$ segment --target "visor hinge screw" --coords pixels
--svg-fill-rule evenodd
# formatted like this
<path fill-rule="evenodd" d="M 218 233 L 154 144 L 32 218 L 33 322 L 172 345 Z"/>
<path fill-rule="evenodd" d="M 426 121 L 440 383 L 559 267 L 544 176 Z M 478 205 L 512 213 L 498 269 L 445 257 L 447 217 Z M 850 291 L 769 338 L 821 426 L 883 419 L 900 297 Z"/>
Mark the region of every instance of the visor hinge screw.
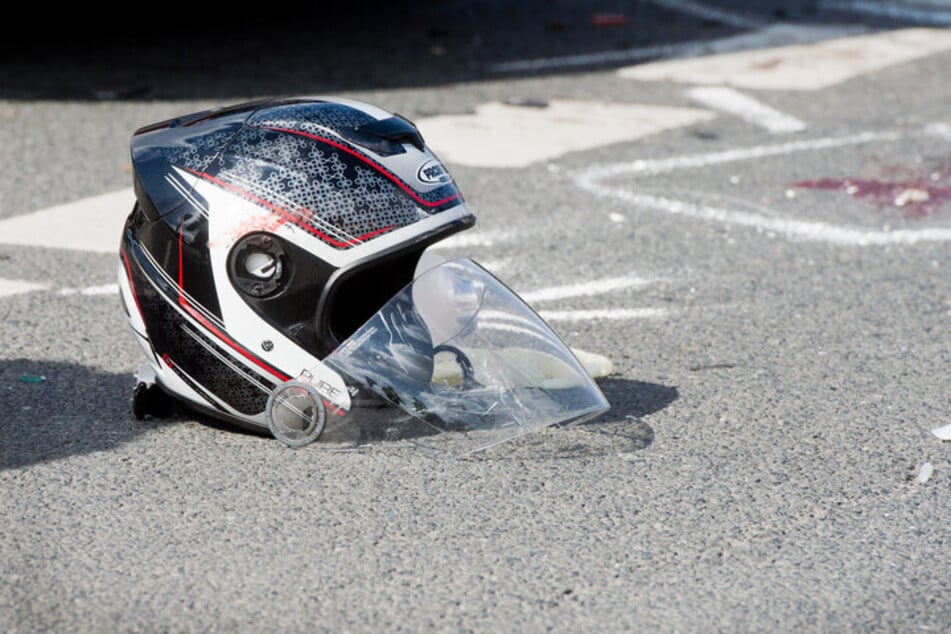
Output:
<path fill-rule="evenodd" d="M 269 340 L 264 340 L 261 345 L 261 346 L 263 350 L 268 352 L 272 350 L 274 346 L 273 342 Z"/>

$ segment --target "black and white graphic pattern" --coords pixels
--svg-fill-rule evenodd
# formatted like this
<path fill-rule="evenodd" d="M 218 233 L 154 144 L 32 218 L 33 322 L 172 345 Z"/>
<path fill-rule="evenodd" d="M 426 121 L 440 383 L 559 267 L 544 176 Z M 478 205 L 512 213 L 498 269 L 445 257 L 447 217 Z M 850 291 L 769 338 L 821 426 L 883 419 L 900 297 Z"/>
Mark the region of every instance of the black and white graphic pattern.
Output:
<path fill-rule="evenodd" d="M 306 102 L 264 109 L 248 118 L 248 125 L 264 128 L 280 128 L 316 134 L 325 133 L 326 130 L 337 131 L 348 129 L 355 129 L 375 121 L 373 117 L 356 108 L 341 104 L 327 102 L 323 103 Z"/>
<path fill-rule="evenodd" d="M 345 247 L 384 231 L 409 225 L 429 215 L 391 180 L 369 165 L 331 145 L 318 142 L 307 137 L 257 128 L 245 128 L 234 140 L 228 152 L 220 161 L 220 170 L 215 177 L 257 198 L 275 205 L 328 236 L 332 245 Z"/>
<path fill-rule="evenodd" d="M 348 248 L 398 228 L 405 227 L 463 201 L 451 182 L 424 193 L 418 192 L 403 179 L 363 152 L 327 130 L 335 127 L 360 125 L 374 120 L 361 111 L 332 104 L 298 104 L 276 111 L 269 110 L 250 120 L 259 125 L 228 126 L 209 134 L 198 136 L 185 145 L 168 147 L 163 150 L 170 163 L 224 186 L 254 202 L 285 216 L 336 248 Z"/>

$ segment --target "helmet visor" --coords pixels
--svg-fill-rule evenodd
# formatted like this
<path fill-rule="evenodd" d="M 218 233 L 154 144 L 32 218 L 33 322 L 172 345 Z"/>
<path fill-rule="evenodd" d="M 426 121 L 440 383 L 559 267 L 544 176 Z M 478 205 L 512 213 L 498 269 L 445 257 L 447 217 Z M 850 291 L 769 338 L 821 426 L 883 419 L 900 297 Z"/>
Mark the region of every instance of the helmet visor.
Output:
<path fill-rule="evenodd" d="M 486 270 L 468 259 L 445 262 L 423 273 L 388 302 L 323 362 L 344 376 L 345 380 L 362 386 L 410 414 L 389 423 L 384 439 L 416 444 L 449 455 L 464 455 L 557 423 L 575 422 L 596 416 L 610 408 L 607 400 L 571 352 L 531 308 Z"/>

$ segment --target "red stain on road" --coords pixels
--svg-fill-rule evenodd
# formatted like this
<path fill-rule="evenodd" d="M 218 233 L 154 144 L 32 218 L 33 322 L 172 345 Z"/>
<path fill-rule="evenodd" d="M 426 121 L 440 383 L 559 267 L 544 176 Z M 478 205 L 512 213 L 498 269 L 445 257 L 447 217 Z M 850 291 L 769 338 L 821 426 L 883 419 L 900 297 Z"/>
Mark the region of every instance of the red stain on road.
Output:
<path fill-rule="evenodd" d="M 798 188 L 818 190 L 839 190 L 854 198 L 869 201 L 879 206 L 901 209 L 905 218 L 919 219 L 932 215 L 951 199 L 951 165 L 929 170 L 928 175 L 908 177 L 904 180 L 892 181 L 858 178 L 825 178 L 801 181 L 791 184 Z"/>

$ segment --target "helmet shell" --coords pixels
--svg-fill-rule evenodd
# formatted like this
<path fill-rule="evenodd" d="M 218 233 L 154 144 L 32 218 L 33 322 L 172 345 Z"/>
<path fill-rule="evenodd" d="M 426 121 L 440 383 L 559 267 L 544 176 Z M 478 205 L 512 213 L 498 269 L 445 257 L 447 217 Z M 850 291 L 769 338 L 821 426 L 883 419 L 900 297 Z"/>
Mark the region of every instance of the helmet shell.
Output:
<path fill-rule="evenodd" d="M 405 118 L 364 102 L 333 97 L 306 97 L 244 103 L 164 121 L 135 131 L 131 145 L 136 203 L 125 225 L 121 242 L 119 279 L 131 326 L 162 388 L 170 394 L 218 417 L 264 428 L 263 405 L 276 386 L 306 371 L 326 371 L 326 403 L 340 407 L 350 403 L 341 378 L 320 362 L 413 278 L 419 258 L 427 247 L 476 222 L 451 176 L 427 146 L 416 127 Z"/>

